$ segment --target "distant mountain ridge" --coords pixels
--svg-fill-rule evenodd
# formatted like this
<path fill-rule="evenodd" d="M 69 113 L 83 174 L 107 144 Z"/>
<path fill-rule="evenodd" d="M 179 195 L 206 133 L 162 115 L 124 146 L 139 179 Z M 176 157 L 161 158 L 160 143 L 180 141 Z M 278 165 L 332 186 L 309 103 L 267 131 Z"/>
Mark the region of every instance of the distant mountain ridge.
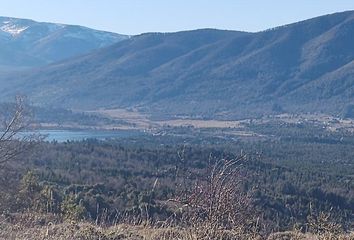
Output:
<path fill-rule="evenodd" d="M 151 33 L 135 36 L 103 49 L 72 59 L 35 70 L 26 71 L 16 75 L 2 76 L 0 82 L 3 86 L 0 91 L 0 99 L 6 99 L 21 91 L 30 96 L 36 104 L 82 109 L 133 107 L 157 116 L 162 115 L 174 116 L 178 115 L 199 116 L 209 118 L 239 118 L 285 112 L 323 112 L 333 114 L 338 114 L 349 105 L 354 103 L 354 11 L 350 11 L 315 18 L 257 33 L 253 33 L 207 29 L 173 33 Z"/>
<path fill-rule="evenodd" d="M 114 33 L 99 31 L 80 26 L 60 24 L 36 22 L 32 20 L 6 17 L 0 17 L 0 64 L 3 68 L 10 67 L 30 67 L 39 66 L 73 57 L 78 55 L 87 53 L 95 49 L 113 44 L 127 38 L 127 36 L 121 35 Z"/>

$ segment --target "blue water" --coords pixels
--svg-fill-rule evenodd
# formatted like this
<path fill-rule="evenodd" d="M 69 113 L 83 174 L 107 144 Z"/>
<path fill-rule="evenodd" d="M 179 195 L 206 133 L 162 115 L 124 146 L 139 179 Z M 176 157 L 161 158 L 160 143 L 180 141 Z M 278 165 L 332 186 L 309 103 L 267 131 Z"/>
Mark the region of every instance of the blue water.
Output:
<path fill-rule="evenodd" d="M 100 140 L 111 139 L 116 139 L 132 137 L 143 135 L 144 133 L 139 131 L 129 130 L 99 131 L 101 130 L 40 130 L 39 133 L 45 136 L 45 141 L 54 141 L 54 140 L 58 142 L 73 141 L 78 141 L 88 139 L 96 139 Z"/>

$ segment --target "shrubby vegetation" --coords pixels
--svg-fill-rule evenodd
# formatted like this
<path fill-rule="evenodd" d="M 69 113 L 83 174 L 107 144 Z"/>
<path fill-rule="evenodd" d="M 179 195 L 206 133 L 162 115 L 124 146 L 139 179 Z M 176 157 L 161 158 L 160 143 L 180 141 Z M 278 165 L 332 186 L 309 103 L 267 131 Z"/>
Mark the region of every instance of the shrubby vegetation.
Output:
<path fill-rule="evenodd" d="M 338 224 L 340 231 L 349 230 L 353 221 L 354 197 L 352 175 L 353 168 L 347 168 L 352 156 L 348 146 L 327 144 L 256 142 L 244 142 L 234 146 L 232 150 L 227 146 L 204 147 L 195 145 L 158 145 L 142 148 L 138 141 L 112 142 L 100 142 L 93 139 L 81 142 L 53 143 L 41 143 L 33 151 L 31 155 L 24 156 L 8 165 L 2 175 L 3 187 L 0 206 L 3 213 L 32 212 L 57 215 L 64 219 L 79 221 L 84 220 L 106 225 L 129 220 L 137 223 L 169 221 L 172 215 L 175 223 L 182 220 L 185 216 L 176 214 L 189 198 L 182 199 L 182 192 L 194 197 L 197 189 L 202 196 L 188 203 L 199 213 L 195 216 L 209 217 L 207 213 L 198 216 L 208 204 L 207 196 L 215 186 L 207 184 L 211 166 L 221 159 L 230 161 L 239 157 L 242 148 L 244 156 L 242 162 L 237 164 L 237 196 L 232 196 L 254 211 L 242 213 L 249 222 L 249 229 L 256 227 L 262 232 L 288 230 L 296 226 L 303 231 L 309 229 L 308 222 L 310 216 L 316 216 L 322 213 L 330 213 L 330 221 Z M 339 156 L 334 161 L 333 156 Z M 330 165 L 333 169 L 328 171 Z"/>

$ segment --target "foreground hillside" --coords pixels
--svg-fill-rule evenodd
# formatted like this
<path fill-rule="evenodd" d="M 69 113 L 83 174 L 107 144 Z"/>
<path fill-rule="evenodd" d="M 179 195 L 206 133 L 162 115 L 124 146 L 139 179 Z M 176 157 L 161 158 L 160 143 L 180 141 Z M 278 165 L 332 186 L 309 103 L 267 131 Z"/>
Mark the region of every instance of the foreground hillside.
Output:
<path fill-rule="evenodd" d="M 113 33 L 100 31 L 79 26 L 49 23 L 36 22 L 32 20 L 4 17 L 0 17 L 0 71 L 12 70 L 14 69 L 39 66 L 87 53 L 93 50 L 113 44 L 127 38 L 126 36 Z"/>
<path fill-rule="evenodd" d="M 111 227 L 98 226 L 94 224 L 86 223 L 74 223 L 50 224 L 43 226 L 34 224 L 26 227 L 8 224 L 2 222 L 3 226 L 2 230 L 0 233 L 0 239 L 11 239 L 24 240 L 28 239 L 37 240 L 70 240 L 74 239 L 79 240 L 154 240 L 200 240 L 196 232 L 191 229 L 186 230 L 165 226 L 167 227 L 160 227 L 145 225 L 122 224 Z M 354 236 L 353 234 L 347 234 L 333 235 L 329 233 L 323 235 L 305 234 L 295 231 L 289 231 L 287 232 L 283 232 L 275 233 L 265 239 L 268 240 L 348 240 L 352 240 Z M 221 237 L 216 239 L 241 240 L 261 240 L 262 238 L 249 235 L 251 236 L 237 236 L 225 238 Z"/>
<path fill-rule="evenodd" d="M 220 118 L 254 116 L 266 113 L 293 112 L 323 112 L 331 114 L 338 114 L 349 108 L 353 108 L 353 100 L 354 48 L 352 42 L 354 31 L 354 12 L 350 11 L 320 17 L 262 32 L 254 33 L 213 30 L 209 29 L 174 33 L 150 33 L 136 36 L 99 51 L 83 56 L 36 70 L 28 71 L 18 75 L 4 76 L 0 78 L 2 86 L 0 93 L 1 99 L 9 98 L 19 92 L 29 95 L 35 104 L 57 106 L 78 109 L 87 109 L 133 107 L 157 116 L 166 115 L 170 116 L 179 115 Z"/>

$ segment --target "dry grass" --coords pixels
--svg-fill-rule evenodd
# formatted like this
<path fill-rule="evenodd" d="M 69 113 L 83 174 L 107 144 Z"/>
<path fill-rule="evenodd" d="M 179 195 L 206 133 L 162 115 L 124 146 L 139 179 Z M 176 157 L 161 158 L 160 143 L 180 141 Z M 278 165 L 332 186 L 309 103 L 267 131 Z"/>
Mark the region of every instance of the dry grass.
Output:
<path fill-rule="evenodd" d="M 195 229 L 186 229 L 167 227 L 163 228 L 159 227 L 140 225 L 130 225 L 124 224 L 108 227 L 97 226 L 90 223 L 66 223 L 39 225 L 28 226 L 3 222 L 0 225 L 0 239 L 8 240 L 12 239 L 23 240 L 27 239 L 40 240 L 75 240 L 117 240 L 121 239 L 134 240 L 194 240 L 201 239 Z M 275 233 L 268 237 L 267 240 L 354 240 L 354 234 L 348 235 L 330 235 L 332 234 L 318 236 L 309 234 L 303 234 L 295 231 L 291 232 Z M 224 233 L 214 238 L 204 238 L 207 239 L 244 240 L 257 239 L 263 239 L 244 235 L 233 235 L 232 231 L 229 232 L 225 231 Z"/>

